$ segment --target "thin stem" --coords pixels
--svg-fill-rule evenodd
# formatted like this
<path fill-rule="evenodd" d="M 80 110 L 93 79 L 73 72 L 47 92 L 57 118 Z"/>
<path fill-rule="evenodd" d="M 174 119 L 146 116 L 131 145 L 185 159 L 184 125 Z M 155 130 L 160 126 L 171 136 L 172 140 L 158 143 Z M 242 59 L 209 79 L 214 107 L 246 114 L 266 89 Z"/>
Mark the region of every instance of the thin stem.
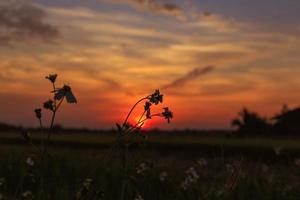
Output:
<path fill-rule="evenodd" d="M 63 97 L 60 101 L 55 108 L 56 108 L 55 111 L 57 111 L 61 105 L 65 97 L 64 95 Z"/>
<path fill-rule="evenodd" d="M 157 114 L 150 115 L 150 118 L 146 118 L 142 120 L 135 124 L 132 128 L 134 128 L 138 126 L 140 124 L 146 122 L 146 121 L 151 119 L 153 117 L 161 117 L 161 113 L 157 113 Z"/>
<path fill-rule="evenodd" d="M 57 105 L 56 101 L 57 101 L 55 97 L 55 94 L 56 88 L 54 83 L 52 83 L 54 95 L 53 101 L 54 99 L 54 108 L 51 121 L 50 128 L 51 130 L 53 127 L 54 121 L 57 109 L 57 107 L 56 103 Z M 49 132 L 48 134 L 48 140 L 49 138 Z"/>
<path fill-rule="evenodd" d="M 43 128 L 42 121 L 40 117 L 39 120 L 40 127 L 41 139 L 41 149 L 40 153 L 41 159 L 41 190 L 43 195 L 45 190 L 44 183 L 44 171 L 45 167 L 44 158 L 45 151 L 44 153 L 45 147 L 45 138 Z"/>
<path fill-rule="evenodd" d="M 55 83 L 52 83 L 54 95 L 54 106 L 56 110 L 56 101 L 55 96 L 56 88 Z"/>
<path fill-rule="evenodd" d="M 41 146 L 42 150 L 44 147 L 44 138 L 45 140 L 43 132 L 43 127 L 41 118 L 40 117 L 39 121 L 41 136 L 41 144 L 42 148 Z"/>
<path fill-rule="evenodd" d="M 147 99 L 148 99 L 149 96 L 148 96 L 146 97 L 145 97 L 136 102 L 133 107 L 132 107 L 125 120 L 123 124 L 123 128 L 125 126 L 131 114 L 137 105 L 141 102 Z"/>
<path fill-rule="evenodd" d="M 118 135 L 114 142 L 113 143 L 113 144 L 109 150 L 108 154 L 105 154 L 108 156 L 109 156 L 114 148 L 115 147 L 116 147 L 121 138 L 125 136 L 126 134 L 130 132 L 134 129 L 136 128 L 141 124 L 150 119 L 150 118 L 146 118 L 142 120 L 141 120 L 133 126 L 126 132 L 125 132 L 122 134 Z M 162 115 L 159 113 L 155 114 L 154 114 L 149 117 L 153 118 L 151 117 L 159 117 Z M 104 156 L 104 157 L 105 158 L 107 156 Z"/>
<path fill-rule="evenodd" d="M 138 121 L 138 124 L 140 122 L 147 111 L 145 109 L 144 111 L 140 117 Z"/>
<path fill-rule="evenodd" d="M 133 130 L 139 126 L 140 126 L 145 122 L 148 120 L 149 120 L 153 117 L 161 117 L 161 113 L 157 113 L 157 114 L 150 115 L 150 118 L 146 118 L 138 122 L 133 126 L 129 129 L 127 133 Z"/>
<path fill-rule="evenodd" d="M 48 141 L 50 138 L 51 132 L 53 128 L 55 119 L 56 113 L 61 105 L 64 99 L 64 96 L 59 102 L 55 108 L 53 112 L 51 121 L 50 128 L 47 139 Z"/>
<path fill-rule="evenodd" d="M 45 145 L 44 152 L 45 154 L 47 150 L 47 146 L 49 145 L 49 143 L 51 136 L 51 132 L 52 134 L 55 119 L 56 113 L 58 110 L 64 99 L 64 96 L 57 105 L 56 105 L 54 110 L 53 111 L 51 122 L 47 137 L 47 145 Z M 55 99 L 54 102 L 56 101 Z"/>

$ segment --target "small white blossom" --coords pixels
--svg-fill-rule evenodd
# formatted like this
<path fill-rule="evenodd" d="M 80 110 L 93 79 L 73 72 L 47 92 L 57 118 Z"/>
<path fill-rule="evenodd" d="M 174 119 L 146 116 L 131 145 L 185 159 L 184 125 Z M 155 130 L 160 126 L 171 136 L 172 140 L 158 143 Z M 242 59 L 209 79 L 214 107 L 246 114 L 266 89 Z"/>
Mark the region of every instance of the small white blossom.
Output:
<path fill-rule="evenodd" d="M 165 181 L 168 175 L 166 171 L 162 171 L 164 172 L 161 172 L 159 178 L 161 182 Z"/>
<path fill-rule="evenodd" d="M 83 183 L 83 186 L 87 189 L 89 189 L 91 185 L 91 184 L 93 181 L 94 180 L 90 178 L 86 178 Z"/>
<path fill-rule="evenodd" d="M 32 167 L 34 164 L 34 162 L 32 158 L 30 157 L 29 156 L 26 160 L 26 164 Z"/>
<path fill-rule="evenodd" d="M 187 180 L 185 179 L 181 184 L 181 189 L 182 187 L 185 191 L 188 187 L 188 185 L 189 185 Z"/>
<path fill-rule="evenodd" d="M 190 167 L 185 173 L 186 173 L 186 176 L 184 180 L 181 184 L 181 186 L 185 191 L 192 183 L 196 183 L 198 181 L 199 177 L 198 173 L 197 172 L 194 167 Z"/>
<path fill-rule="evenodd" d="M 142 163 L 135 169 L 137 170 L 137 174 L 142 174 L 146 169 L 147 171 L 147 167 L 146 163 Z"/>
<path fill-rule="evenodd" d="M 144 200 L 141 195 L 137 195 L 134 200 Z"/>
<path fill-rule="evenodd" d="M 28 190 L 24 192 L 23 191 L 22 196 L 24 198 L 28 198 L 32 197 L 32 192 Z"/>
<path fill-rule="evenodd" d="M 201 158 L 196 162 L 200 165 L 199 166 L 203 167 L 207 166 L 208 162 L 205 160 L 207 159 Z"/>
<path fill-rule="evenodd" d="M 275 154 L 278 156 L 281 154 L 282 148 L 280 145 L 279 147 L 275 147 L 274 150 Z"/>
<path fill-rule="evenodd" d="M 230 164 L 226 164 L 226 170 L 231 173 L 235 172 L 234 171 L 234 167 Z"/>
<path fill-rule="evenodd" d="M 199 176 L 197 172 L 194 167 L 190 167 L 186 172 L 187 176 L 194 182 L 196 182 L 198 180 Z"/>

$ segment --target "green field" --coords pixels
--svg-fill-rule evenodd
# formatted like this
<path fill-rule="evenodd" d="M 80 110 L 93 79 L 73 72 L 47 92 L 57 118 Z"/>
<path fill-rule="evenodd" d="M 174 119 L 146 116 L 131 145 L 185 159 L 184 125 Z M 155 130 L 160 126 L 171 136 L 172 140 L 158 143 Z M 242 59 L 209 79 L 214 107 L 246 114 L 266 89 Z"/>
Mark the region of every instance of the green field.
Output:
<path fill-rule="evenodd" d="M 300 157 L 300 140 L 293 138 L 241 138 L 207 137 L 192 135 L 180 135 L 176 134 L 164 135 L 155 134 L 149 135 L 146 140 L 135 138 L 129 149 L 126 168 L 124 168 L 120 156 L 124 150 L 123 148 L 110 149 L 115 138 L 115 134 L 59 134 L 53 135 L 47 159 L 42 162 L 38 154 L 32 146 L 25 143 L 17 133 L 1 133 L 0 138 L 0 193 L 3 199 L 124 199 L 135 200 L 140 195 L 142 199 L 158 199 L 162 200 L 173 199 L 255 199 L 297 199 L 300 188 L 300 165 L 297 161 Z M 40 136 L 33 133 L 33 145 L 40 146 Z M 28 157 L 33 161 L 28 163 Z"/>

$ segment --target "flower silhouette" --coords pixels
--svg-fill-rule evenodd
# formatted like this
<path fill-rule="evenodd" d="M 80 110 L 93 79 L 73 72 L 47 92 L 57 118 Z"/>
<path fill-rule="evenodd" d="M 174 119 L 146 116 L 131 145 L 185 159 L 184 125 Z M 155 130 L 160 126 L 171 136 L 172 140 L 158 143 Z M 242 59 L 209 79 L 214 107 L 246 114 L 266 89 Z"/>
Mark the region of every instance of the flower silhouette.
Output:
<path fill-rule="evenodd" d="M 65 97 L 66 97 L 67 102 L 70 103 L 77 103 L 77 101 L 75 97 L 72 92 L 71 87 L 67 85 L 65 85 L 61 88 L 56 90 L 55 93 L 55 100 L 60 100 Z"/>
<path fill-rule="evenodd" d="M 43 105 L 45 109 L 50 109 L 48 110 L 54 111 L 54 102 L 50 99 L 43 104 Z"/>
<path fill-rule="evenodd" d="M 38 108 L 34 110 L 35 113 L 37 118 L 40 119 L 41 119 L 42 115 L 42 112 L 40 111 L 43 111 L 39 108 Z"/>
<path fill-rule="evenodd" d="M 162 112 L 163 117 L 166 119 L 167 119 L 168 123 L 170 123 L 170 119 L 173 118 L 173 113 L 168 109 L 170 108 L 166 107 L 162 109 L 164 109 L 164 112 Z"/>
<path fill-rule="evenodd" d="M 57 76 L 57 74 L 49 74 L 49 76 L 44 77 L 53 83 L 55 83 Z"/>
<path fill-rule="evenodd" d="M 146 111 L 146 115 L 147 119 L 151 119 L 151 112 L 150 108 L 152 104 L 151 103 L 147 101 L 145 104 L 144 109 Z"/>
<path fill-rule="evenodd" d="M 152 104 L 153 102 L 156 106 L 158 103 L 162 103 L 163 101 L 163 95 L 159 92 L 161 91 L 157 90 L 150 96 L 150 99 L 149 99 Z"/>

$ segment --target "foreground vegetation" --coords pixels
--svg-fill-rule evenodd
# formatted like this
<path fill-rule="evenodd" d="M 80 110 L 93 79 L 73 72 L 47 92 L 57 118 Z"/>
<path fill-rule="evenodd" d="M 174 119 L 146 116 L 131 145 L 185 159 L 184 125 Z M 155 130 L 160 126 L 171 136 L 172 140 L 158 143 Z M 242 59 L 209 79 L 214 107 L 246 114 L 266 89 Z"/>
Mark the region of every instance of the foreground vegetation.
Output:
<path fill-rule="evenodd" d="M 297 199 L 300 186 L 300 150 L 298 141 L 289 139 L 263 139 L 206 138 L 194 136 L 150 136 L 144 145 L 137 148 L 133 146 L 129 150 L 128 165 L 124 169 L 119 158 L 121 152 L 115 151 L 107 158 L 108 149 L 102 147 L 109 147 L 114 136 L 80 135 L 54 135 L 53 142 L 62 142 L 70 145 L 64 146 L 52 146 L 45 164 L 47 166 L 42 180 L 39 170 L 42 164 L 34 150 L 29 146 L 17 144 L 5 144 L 3 139 L 0 149 L 0 194 L 2 199 L 120 199 L 122 192 L 121 183 L 126 179 L 126 194 L 123 199 L 232 199 Z M 41 191 L 38 186 L 41 181 L 46 183 L 45 191 Z M 2 133 L 2 138 L 14 139 L 12 135 Z M 82 145 L 81 148 L 73 148 L 74 144 Z M 94 148 L 99 145 L 105 145 L 100 148 Z"/>

